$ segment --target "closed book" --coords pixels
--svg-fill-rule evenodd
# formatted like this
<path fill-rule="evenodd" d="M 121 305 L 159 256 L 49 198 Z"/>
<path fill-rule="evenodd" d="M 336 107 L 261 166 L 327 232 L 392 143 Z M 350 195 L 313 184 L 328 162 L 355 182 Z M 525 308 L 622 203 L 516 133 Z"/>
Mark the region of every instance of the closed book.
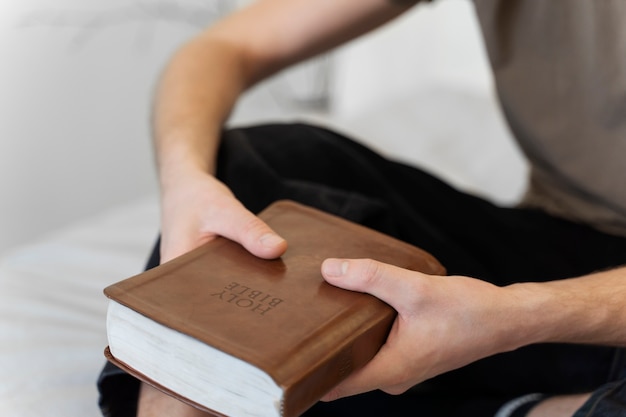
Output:
<path fill-rule="evenodd" d="M 233 416 L 293 417 L 302 414 L 334 386 L 373 357 L 385 341 L 396 314 L 389 305 L 371 295 L 342 289 L 326 283 L 321 274 L 321 263 L 326 257 L 368 258 L 431 274 L 445 274 L 445 269 L 433 256 L 423 250 L 371 229 L 292 201 L 280 201 L 267 207 L 259 216 L 288 242 L 288 248 L 282 257 L 271 260 L 256 258 L 234 241 L 219 237 L 175 259 L 107 287 L 104 292 L 110 298 L 107 316 L 107 358 L 140 379 L 196 407 L 217 415 Z"/>

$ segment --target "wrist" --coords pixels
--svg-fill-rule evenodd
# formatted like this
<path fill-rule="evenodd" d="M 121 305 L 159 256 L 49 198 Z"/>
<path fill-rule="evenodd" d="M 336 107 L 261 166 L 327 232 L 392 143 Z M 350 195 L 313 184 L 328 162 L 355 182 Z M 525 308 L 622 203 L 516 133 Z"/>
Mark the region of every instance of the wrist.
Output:
<path fill-rule="evenodd" d="M 539 283 L 526 282 L 513 284 L 502 288 L 505 294 L 502 298 L 505 303 L 504 309 L 508 317 L 502 321 L 505 328 L 503 332 L 504 341 L 507 351 L 514 350 L 530 344 L 546 342 L 553 336 L 552 331 L 556 317 L 552 311 L 554 304 L 554 294 Z"/>
<path fill-rule="evenodd" d="M 522 338 L 520 346 L 533 343 L 598 343 L 611 344 L 616 342 L 609 337 L 614 332 L 615 323 L 623 323 L 618 313 L 623 307 L 622 295 L 618 289 L 598 279 L 602 273 L 582 277 L 538 283 L 532 282 L 513 284 L 505 288 L 514 295 L 516 302 L 516 310 L 521 319 L 519 324 Z"/>
<path fill-rule="evenodd" d="M 199 175 L 214 174 L 215 170 L 215 162 L 218 144 L 219 132 L 209 131 L 207 126 L 202 129 L 193 129 L 189 128 L 183 129 L 161 129 L 155 137 L 155 149 L 157 157 L 158 174 L 161 187 L 167 187 L 172 183 L 177 184 L 189 178 Z M 201 134 L 197 132 L 205 132 Z"/>
<path fill-rule="evenodd" d="M 182 184 L 188 184 L 197 178 L 202 178 L 214 172 L 213 164 L 207 161 L 208 158 L 201 157 L 197 154 L 172 151 L 168 153 L 166 157 L 160 157 L 158 170 L 159 182 L 161 189 L 164 192 L 173 188 L 177 188 Z"/>

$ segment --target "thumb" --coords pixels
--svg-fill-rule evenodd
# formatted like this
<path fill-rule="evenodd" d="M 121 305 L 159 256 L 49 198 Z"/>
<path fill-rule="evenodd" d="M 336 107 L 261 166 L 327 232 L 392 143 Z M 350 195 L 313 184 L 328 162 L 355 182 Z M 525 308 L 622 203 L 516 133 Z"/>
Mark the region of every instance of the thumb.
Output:
<path fill-rule="evenodd" d="M 411 296 L 415 289 L 410 285 L 416 282 L 416 278 L 424 275 L 419 273 L 369 259 L 326 259 L 322 264 L 322 276 L 331 284 L 346 289 L 370 294 L 380 299 L 388 304 L 399 313 L 385 343 L 374 357 L 360 369 L 357 370 L 336 386 L 322 398 L 322 401 L 330 401 L 340 398 L 379 389 L 392 394 L 404 392 L 411 384 L 407 386 L 401 382 L 407 378 L 407 350 L 398 347 L 400 330 L 406 321 L 402 320 L 403 312 L 409 312 L 411 308 Z"/>
<path fill-rule="evenodd" d="M 328 258 L 322 264 L 322 274 L 327 283 L 346 289 L 370 294 L 384 301 L 398 311 L 402 310 L 406 296 L 413 290 L 408 285 L 410 273 L 415 275 L 416 271 L 410 271 L 391 265 L 383 263 L 370 259 L 344 259 Z"/>
<path fill-rule="evenodd" d="M 256 256 L 267 259 L 272 259 L 281 256 L 287 249 L 287 241 L 269 227 L 266 223 L 242 206 L 240 208 L 232 210 L 229 214 L 229 218 L 227 222 L 223 222 L 224 229 L 217 232 L 223 236 L 238 242 L 250 252 Z"/>

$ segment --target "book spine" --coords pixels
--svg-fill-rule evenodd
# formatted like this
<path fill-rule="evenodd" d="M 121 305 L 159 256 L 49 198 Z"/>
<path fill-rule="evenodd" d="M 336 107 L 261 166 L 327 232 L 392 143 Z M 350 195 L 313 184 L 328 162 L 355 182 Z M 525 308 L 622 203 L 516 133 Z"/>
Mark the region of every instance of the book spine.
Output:
<path fill-rule="evenodd" d="M 297 417 L 313 405 L 325 394 L 350 374 L 365 365 L 378 351 L 385 341 L 397 313 L 389 306 L 387 315 L 379 314 L 363 324 L 369 327 L 355 338 L 345 337 L 346 343 L 342 344 L 333 351 L 328 354 L 311 368 L 308 373 L 304 374 L 285 391 L 283 399 L 282 412 L 282 417 Z"/>

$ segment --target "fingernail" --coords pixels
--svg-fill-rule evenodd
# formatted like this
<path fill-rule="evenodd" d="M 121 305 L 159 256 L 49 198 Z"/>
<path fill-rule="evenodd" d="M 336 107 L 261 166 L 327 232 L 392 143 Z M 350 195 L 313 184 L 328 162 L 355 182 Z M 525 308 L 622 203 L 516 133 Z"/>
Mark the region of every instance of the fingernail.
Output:
<path fill-rule="evenodd" d="M 272 233 L 267 233 L 262 236 L 259 240 L 261 244 L 265 247 L 272 248 L 284 242 L 284 239 L 277 235 Z"/>
<path fill-rule="evenodd" d="M 343 276 L 347 271 L 349 266 L 348 261 L 337 259 L 327 259 L 323 265 L 323 272 L 328 276 Z"/>

